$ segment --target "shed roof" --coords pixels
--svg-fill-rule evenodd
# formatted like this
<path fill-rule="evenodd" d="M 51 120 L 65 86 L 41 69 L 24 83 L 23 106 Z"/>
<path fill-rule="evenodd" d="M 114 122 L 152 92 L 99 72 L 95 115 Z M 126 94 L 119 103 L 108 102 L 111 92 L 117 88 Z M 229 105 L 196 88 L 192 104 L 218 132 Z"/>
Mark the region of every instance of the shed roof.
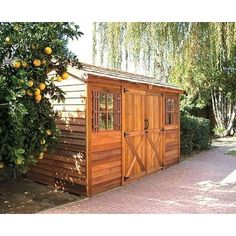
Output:
<path fill-rule="evenodd" d="M 88 77 L 88 75 L 93 75 L 120 80 L 136 83 L 147 84 L 162 87 L 175 89 L 179 90 L 183 92 L 184 90 L 176 86 L 160 81 L 159 82 L 156 78 L 138 74 L 123 71 L 115 69 L 106 68 L 89 64 L 84 63 L 80 63 L 82 64 L 82 69 L 79 70 L 72 67 L 69 68 L 68 72 L 76 76 L 81 79 L 86 81 Z"/>

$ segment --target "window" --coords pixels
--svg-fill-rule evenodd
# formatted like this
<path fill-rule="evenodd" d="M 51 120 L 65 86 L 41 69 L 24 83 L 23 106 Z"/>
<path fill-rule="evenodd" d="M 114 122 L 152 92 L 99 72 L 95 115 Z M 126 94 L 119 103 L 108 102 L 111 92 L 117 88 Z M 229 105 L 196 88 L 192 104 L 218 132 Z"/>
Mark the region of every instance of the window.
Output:
<path fill-rule="evenodd" d="M 175 107 L 175 100 L 171 98 L 167 98 L 166 101 L 166 122 L 165 120 L 166 125 L 171 125 L 176 123 L 175 118 L 176 117 L 175 110 L 176 110 Z"/>
<path fill-rule="evenodd" d="M 95 91 L 92 93 L 93 101 L 93 107 L 92 111 L 93 113 L 92 117 L 93 121 L 93 131 L 95 132 L 105 130 L 120 130 L 121 126 L 120 123 L 121 115 L 121 111 L 120 94 L 111 93 L 105 92 L 99 92 Z"/>

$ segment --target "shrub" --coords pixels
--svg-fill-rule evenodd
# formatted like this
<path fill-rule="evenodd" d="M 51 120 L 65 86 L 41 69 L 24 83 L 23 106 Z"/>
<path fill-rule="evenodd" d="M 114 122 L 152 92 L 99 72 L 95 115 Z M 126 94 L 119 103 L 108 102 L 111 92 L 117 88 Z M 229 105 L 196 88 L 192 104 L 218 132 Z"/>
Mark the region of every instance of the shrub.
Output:
<path fill-rule="evenodd" d="M 196 117 L 189 115 L 184 114 L 186 115 L 181 115 L 181 154 L 186 155 L 186 154 L 190 154 L 193 150 L 204 150 L 209 149 L 211 145 L 210 130 L 210 122 L 208 119 Z"/>
<path fill-rule="evenodd" d="M 56 126 L 55 120 L 56 116 L 53 110 L 52 101 L 60 102 L 64 100 L 64 92 L 57 85 L 53 79 L 49 79 L 47 75 L 50 71 L 55 71 L 55 76 L 59 77 L 66 73 L 68 65 L 80 66 L 78 58 L 68 50 L 67 45 L 69 39 L 77 38 L 83 34 L 79 30 L 79 26 L 72 23 L 55 22 L 47 23 L 34 22 L 10 23 L 4 22 L 0 24 L 0 125 L 0 177 L 5 175 L 5 173 L 12 173 L 16 176 L 27 172 L 28 168 L 39 160 L 43 158 L 44 152 L 52 150 L 59 138 L 60 133 Z"/>

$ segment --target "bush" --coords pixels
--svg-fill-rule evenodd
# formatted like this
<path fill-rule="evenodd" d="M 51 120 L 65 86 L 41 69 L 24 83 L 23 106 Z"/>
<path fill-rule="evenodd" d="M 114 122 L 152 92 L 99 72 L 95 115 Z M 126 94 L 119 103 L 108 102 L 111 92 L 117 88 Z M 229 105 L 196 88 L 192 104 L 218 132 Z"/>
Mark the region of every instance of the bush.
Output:
<path fill-rule="evenodd" d="M 189 115 L 184 114 L 186 115 L 181 115 L 181 154 L 186 155 L 186 154 L 190 154 L 193 150 L 204 150 L 209 149 L 211 145 L 210 130 L 210 122 L 208 119 L 196 117 Z"/>

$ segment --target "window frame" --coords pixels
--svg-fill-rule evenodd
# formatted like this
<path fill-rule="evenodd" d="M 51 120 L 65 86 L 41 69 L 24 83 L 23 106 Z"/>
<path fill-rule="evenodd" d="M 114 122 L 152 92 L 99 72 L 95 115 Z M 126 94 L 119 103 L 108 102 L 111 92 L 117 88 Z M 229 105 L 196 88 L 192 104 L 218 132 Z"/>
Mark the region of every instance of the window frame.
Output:
<path fill-rule="evenodd" d="M 179 100 L 177 96 L 174 96 L 169 95 L 165 96 L 165 126 L 174 126 L 179 124 Z M 168 99 L 170 102 L 170 104 L 168 104 Z M 169 121 L 168 123 L 166 122 Z"/>
<path fill-rule="evenodd" d="M 121 92 L 118 90 L 97 89 L 96 89 L 93 89 L 92 92 L 92 111 L 91 109 L 92 115 L 92 133 L 103 132 L 120 131 L 121 129 Z M 100 117 L 101 113 L 106 115 L 106 128 L 101 130 L 100 125 Z M 100 98 L 102 94 L 106 94 L 105 110 L 101 111 L 100 106 Z M 109 93 L 113 95 L 113 107 L 112 111 L 108 111 L 108 97 Z M 113 128 L 112 129 L 108 129 L 109 120 L 108 118 L 109 114 L 112 114 L 113 122 Z"/>

